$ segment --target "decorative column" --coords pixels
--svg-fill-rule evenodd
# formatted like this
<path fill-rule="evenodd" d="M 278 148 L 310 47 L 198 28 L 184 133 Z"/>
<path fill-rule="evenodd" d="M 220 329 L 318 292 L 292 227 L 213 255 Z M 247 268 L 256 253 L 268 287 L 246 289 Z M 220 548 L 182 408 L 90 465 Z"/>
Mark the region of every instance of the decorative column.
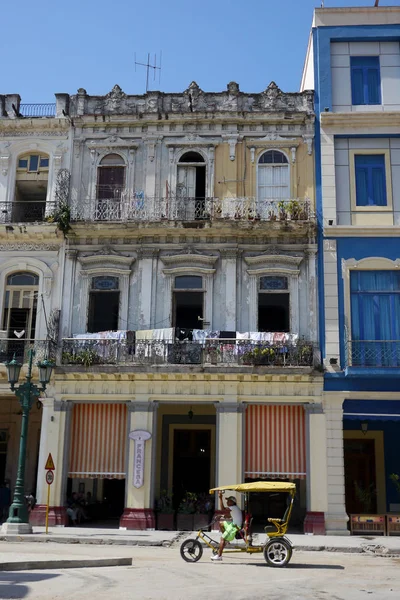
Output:
<path fill-rule="evenodd" d="M 304 524 L 304 532 L 319 535 L 325 535 L 325 514 L 328 508 L 327 487 L 327 466 L 326 443 L 326 418 L 321 404 L 305 404 L 306 420 L 307 462 L 307 512 Z"/>
<path fill-rule="evenodd" d="M 37 487 L 37 503 L 30 515 L 30 525 L 45 525 L 47 494 L 47 485 L 45 481 L 46 472 L 44 468 L 50 452 L 55 465 L 54 481 L 50 489 L 49 526 L 64 526 L 68 524 L 68 519 L 66 513 L 66 484 L 68 473 L 70 439 L 70 426 L 73 403 L 56 401 L 52 398 L 42 398 L 43 408 L 39 456 Z"/>
<path fill-rule="evenodd" d="M 326 422 L 327 438 L 326 442 L 327 454 L 327 477 L 328 505 L 325 517 L 326 535 L 350 535 L 347 526 L 348 518 L 345 505 L 345 486 L 344 463 L 343 434 L 343 405 L 344 397 L 338 393 L 325 393 L 324 405 L 326 416 Z"/>
<path fill-rule="evenodd" d="M 65 271 L 65 276 L 63 280 L 63 295 L 61 305 L 64 309 L 61 313 L 62 322 L 61 329 L 61 338 L 71 337 L 72 333 L 73 302 L 75 289 L 75 278 L 77 259 L 77 250 L 66 250 Z"/>
<path fill-rule="evenodd" d="M 246 406 L 244 403 L 232 402 L 230 397 L 230 401 L 223 402 L 215 404 L 216 412 L 216 444 L 217 448 L 216 457 L 216 487 L 223 485 L 242 481 L 244 468 L 243 454 L 244 440 L 243 416 Z M 216 495 L 216 513 L 220 513 L 218 498 Z M 240 498 L 237 499 L 239 504 Z"/>
<path fill-rule="evenodd" d="M 150 401 L 128 402 L 128 419 L 126 473 L 126 506 L 120 521 L 120 529 L 149 530 L 155 529 L 155 516 L 153 503 L 154 475 L 155 466 L 154 461 L 155 452 L 156 420 L 158 404 Z"/>
<path fill-rule="evenodd" d="M 152 326 L 151 312 L 152 306 L 152 295 L 153 273 L 153 259 L 157 257 L 158 251 L 153 248 L 141 248 L 138 254 L 140 261 L 139 271 L 140 273 L 140 293 L 138 297 L 139 305 L 139 312 L 138 317 L 139 329 L 150 329 Z"/>
<path fill-rule="evenodd" d="M 236 331 L 237 327 L 236 316 L 236 305 L 237 283 L 236 271 L 237 249 L 235 248 L 228 248 L 220 250 L 220 253 L 222 261 L 222 272 L 225 276 L 225 331 Z"/>

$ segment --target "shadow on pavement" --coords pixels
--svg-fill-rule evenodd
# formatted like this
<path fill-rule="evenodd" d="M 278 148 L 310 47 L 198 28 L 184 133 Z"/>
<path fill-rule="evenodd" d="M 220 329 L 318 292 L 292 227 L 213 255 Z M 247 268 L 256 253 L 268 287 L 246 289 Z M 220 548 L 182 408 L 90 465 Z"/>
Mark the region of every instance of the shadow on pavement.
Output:
<path fill-rule="evenodd" d="M 28 584 L 37 581 L 49 580 L 59 576 L 58 574 L 54 574 L 19 572 L 0 572 L 0 600 L 19 599 L 25 598 L 29 593 L 30 589 Z"/>
<path fill-rule="evenodd" d="M 292 570 L 299 569 L 308 569 L 329 570 L 344 570 L 345 568 L 344 566 L 338 565 L 311 564 L 310 564 L 291 563 L 283 568 Z M 269 567 L 268 563 L 245 563 L 251 565 L 261 567 L 273 568 L 274 567 Z"/>

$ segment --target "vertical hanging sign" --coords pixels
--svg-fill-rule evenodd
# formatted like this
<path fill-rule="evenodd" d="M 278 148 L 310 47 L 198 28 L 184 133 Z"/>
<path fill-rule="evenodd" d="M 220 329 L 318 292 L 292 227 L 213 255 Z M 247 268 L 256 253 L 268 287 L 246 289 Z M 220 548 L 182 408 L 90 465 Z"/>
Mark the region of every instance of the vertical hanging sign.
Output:
<path fill-rule="evenodd" d="M 143 430 L 135 430 L 129 433 L 129 438 L 134 441 L 134 457 L 133 480 L 133 485 L 135 488 L 139 488 L 143 486 L 144 480 L 145 451 L 145 442 L 152 437 L 150 432 Z"/>

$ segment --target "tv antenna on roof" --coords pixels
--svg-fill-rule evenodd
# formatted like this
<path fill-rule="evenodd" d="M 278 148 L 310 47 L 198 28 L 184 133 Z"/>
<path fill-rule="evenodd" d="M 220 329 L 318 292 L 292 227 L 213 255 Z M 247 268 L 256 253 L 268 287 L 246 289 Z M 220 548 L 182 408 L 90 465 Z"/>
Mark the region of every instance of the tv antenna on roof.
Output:
<path fill-rule="evenodd" d="M 135 73 L 136 71 L 136 66 L 141 66 L 146 67 L 146 93 L 148 92 L 149 84 L 149 75 L 151 68 L 153 71 L 153 79 L 155 82 L 156 76 L 156 72 L 159 71 L 159 83 L 160 85 L 161 71 L 161 65 L 162 53 L 160 50 L 160 55 L 159 66 L 157 66 L 157 54 L 154 55 L 154 64 L 151 64 L 150 59 L 150 54 L 148 52 L 147 63 L 136 62 L 136 52 L 135 55 Z"/>

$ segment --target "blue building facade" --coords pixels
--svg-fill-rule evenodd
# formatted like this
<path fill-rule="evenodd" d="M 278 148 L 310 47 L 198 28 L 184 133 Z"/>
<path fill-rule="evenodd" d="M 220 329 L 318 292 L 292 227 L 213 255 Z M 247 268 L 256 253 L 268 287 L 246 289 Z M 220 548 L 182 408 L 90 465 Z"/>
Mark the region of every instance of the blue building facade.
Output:
<path fill-rule="evenodd" d="M 315 90 L 316 133 L 315 138 L 317 213 L 319 234 L 318 241 L 319 317 L 321 353 L 325 367 L 324 409 L 333 421 L 330 428 L 337 433 L 327 438 L 327 467 L 328 499 L 326 517 L 327 531 L 346 534 L 351 514 L 377 514 L 400 513 L 400 498 L 391 477 L 392 473 L 400 474 L 399 440 L 400 436 L 400 7 L 373 7 L 367 8 L 319 9 L 315 11 L 301 88 Z"/>

